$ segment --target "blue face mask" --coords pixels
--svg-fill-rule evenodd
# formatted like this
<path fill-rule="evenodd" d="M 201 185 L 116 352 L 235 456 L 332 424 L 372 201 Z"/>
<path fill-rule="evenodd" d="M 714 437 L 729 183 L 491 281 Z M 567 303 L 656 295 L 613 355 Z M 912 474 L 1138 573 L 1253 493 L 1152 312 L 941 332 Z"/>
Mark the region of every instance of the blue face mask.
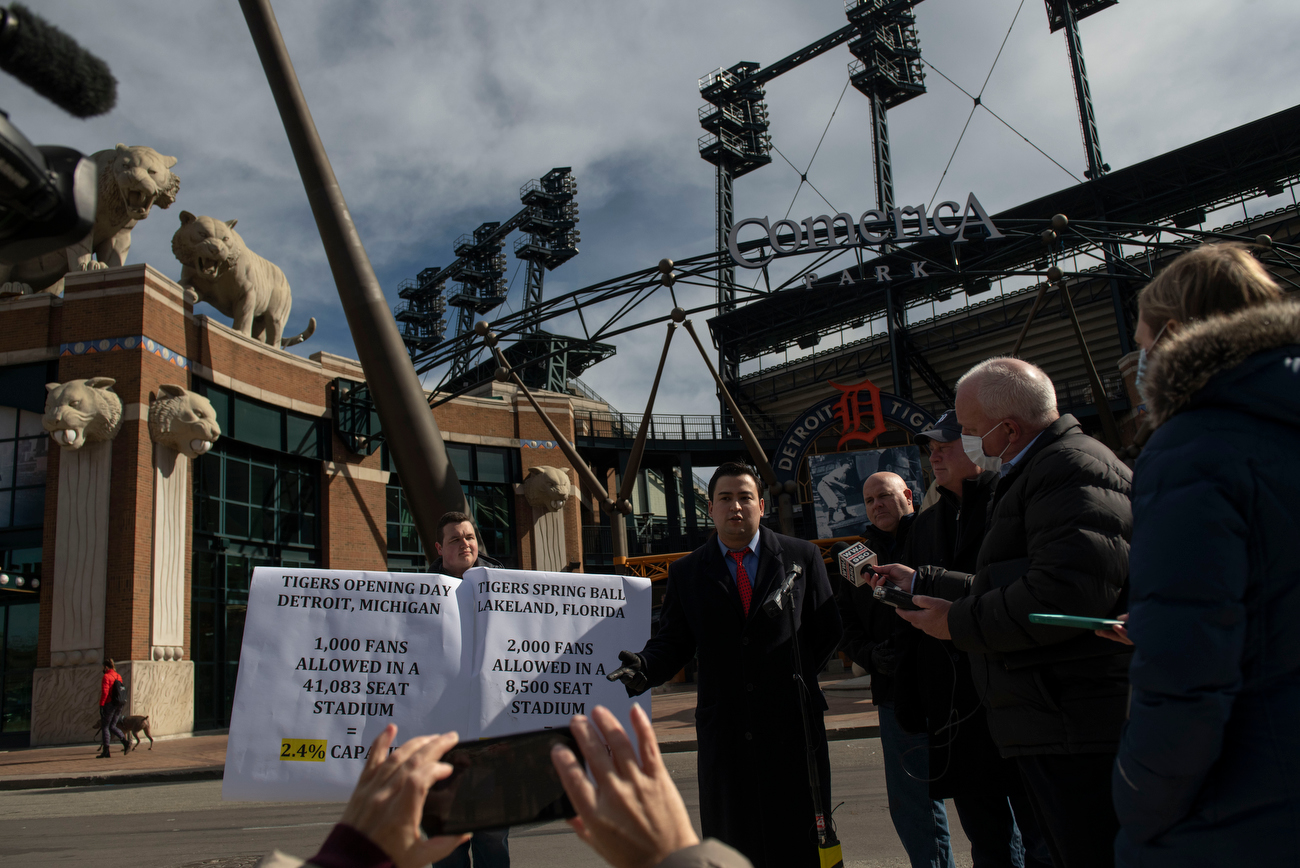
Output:
<path fill-rule="evenodd" d="M 1140 397 L 1145 401 L 1145 397 L 1143 392 L 1143 388 L 1149 357 L 1147 349 L 1140 348 L 1135 377 L 1135 386 Z M 1152 343 L 1152 348 L 1154 348 L 1168 327 L 1168 322 L 1167 322 L 1158 333 Z"/>

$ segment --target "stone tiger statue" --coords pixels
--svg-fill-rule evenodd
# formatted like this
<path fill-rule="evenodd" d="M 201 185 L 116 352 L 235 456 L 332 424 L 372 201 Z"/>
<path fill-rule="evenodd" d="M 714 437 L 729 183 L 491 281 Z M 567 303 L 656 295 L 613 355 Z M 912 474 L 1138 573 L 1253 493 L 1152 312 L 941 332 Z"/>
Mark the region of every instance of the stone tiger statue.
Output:
<path fill-rule="evenodd" d="M 290 287 L 282 269 L 248 249 L 240 235 L 234 231 L 237 220 L 221 221 L 183 211 L 180 216 L 181 225 L 171 240 L 173 253 L 183 266 L 178 282 L 186 291 L 186 298 L 193 303 L 206 302 L 233 319 L 233 329 L 275 347 L 287 347 L 303 342 L 314 333 L 316 322 L 312 317 L 304 333 L 288 338 L 283 337 L 292 303 Z"/>
<path fill-rule="evenodd" d="M 97 152 L 90 157 L 100 169 L 95 221 L 91 234 L 79 242 L 64 249 L 12 265 L 0 262 L 0 294 L 42 292 L 60 295 L 63 290 L 63 279 L 68 273 L 95 270 L 124 265 L 131 245 L 131 232 L 138 222 L 147 218 L 153 204 L 165 209 L 174 204 L 181 181 L 171 170 L 178 159 L 162 155 L 151 147 L 118 145 L 114 149 Z"/>

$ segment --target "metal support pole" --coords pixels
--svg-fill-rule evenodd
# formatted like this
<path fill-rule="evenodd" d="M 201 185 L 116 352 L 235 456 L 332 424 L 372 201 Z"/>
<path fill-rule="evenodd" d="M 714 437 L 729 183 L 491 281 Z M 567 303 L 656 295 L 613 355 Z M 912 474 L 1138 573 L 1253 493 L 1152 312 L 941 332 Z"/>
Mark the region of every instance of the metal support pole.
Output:
<path fill-rule="evenodd" d="M 725 264 L 730 262 L 727 243 L 734 222 L 733 172 L 731 166 L 722 159 L 716 167 L 716 249 L 719 255 L 719 264 L 717 272 L 717 291 L 718 313 L 725 313 L 736 308 L 735 266 Z M 733 383 L 739 380 L 739 366 L 729 356 L 724 344 L 718 348 L 718 369 L 723 375 L 723 382 Z M 729 431 L 727 402 L 719 395 L 721 421 L 724 431 Z"/>
<path fill-rule="evenodd" d="M 445 512 L 468 508 L 460 483 L 445 451 L 443 441 L 384 295 L 365 252 L 300 87 L 269 0 L 239 0 L 287 134 L 325 250 L 348 324 L 425 552 L 434 553 L 437 522 Z"/>
<path fill-rule="evenodd" d="M 1046 297 L 1050 283 L 1044 283 L 1039 288 L 1034 301 L 1010 354 L 1013 357 L 1019 357 L 1021 348 L 1030 328 Z"/>
<path fill-rule="evenodd" d="M 907 356 L 906 336 L 904 316 L 904 309 L 897 303 L 892 286 L 887 285 L 885 291 L 886 305 L 887 334 L 890 351 L 894 393 L 904 399 L 911 400 L 913 396 L 910 367 Z"/>
<path fill-rule="evenodd" d="M 1094 403 L 1099 415 L 1106 444 L 1113 450 L 1121 449 L 1121 440 L 1118 427 L 1112 413 L 1103 385 L 1090 354 L 1082 329 L 1067 286 L 1062 280 L 1060 284 L 1060 291 L 1075 333 L 1093 394 Z"/>
<path fill-rule="evenodd" d="M 776 476 L 762 448 L 743 414 L 713 366 L 708 354 L 695 331 L 689 318 L 683 324 L 691 336 L 716 383 L 726 405 L 732 413 L 735 424 L 751 455 L 759 472 L 769 489 L 774 489 L 778 484 Z M 793 534 L 793 519 L 789 495 L 782 493 L 777 496 L 779 521 L 782 533 Z"/>
<path fill-rule="evenodd" d="M 870 100 L 870 106 L 873 129 L 873 151 L 874 173 L 878 209 L 887 215 L 894 206 L 894 190 L 892 178 L 892 162 L 890 148 L 887 113 L 884 101 L 878 93 L 872 93 Z"/>

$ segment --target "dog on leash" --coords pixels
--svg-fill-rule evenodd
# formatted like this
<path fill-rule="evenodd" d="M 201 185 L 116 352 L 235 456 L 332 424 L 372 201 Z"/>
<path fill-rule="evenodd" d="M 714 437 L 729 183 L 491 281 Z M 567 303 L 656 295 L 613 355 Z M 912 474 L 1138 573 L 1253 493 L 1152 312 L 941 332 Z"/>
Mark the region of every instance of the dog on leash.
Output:
<path fill-rule="evenodd" d="M 147 715 L 134 715 L 121 718 L 116 725 L 127 738 L 134 737 L 133 749 L 138 747 L 141 742 L 140 735 L 141 731 L 150 740 L 150 751 L 154 741 L 151 735 Z M 100 724 L 96 724 L 94 728 L 98 731 L 102 728 Z"/>

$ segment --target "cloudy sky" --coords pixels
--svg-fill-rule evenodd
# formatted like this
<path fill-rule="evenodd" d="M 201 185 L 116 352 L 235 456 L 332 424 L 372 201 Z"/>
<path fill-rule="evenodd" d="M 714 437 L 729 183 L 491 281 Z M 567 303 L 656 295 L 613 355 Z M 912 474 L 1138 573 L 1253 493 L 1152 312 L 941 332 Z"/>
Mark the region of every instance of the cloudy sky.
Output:
<path fill-rule="evenodd" d="M 548 296 L 672 259 L 707 252 L 713 246 L 713 168 L 697 156 L 698 76 L 745 59 L 768 64 L 845 25 L 842 0 L 509 2 L 276 0 L 276 12 L 314 117 L 380 282 L 395 303 L 397 284 L 425 267 L 450 263 L 452 239 L 488 220 L 502 220 L 519 210 L 518 187 L 555 166 L 572 166 L 579 181 L 581 255 L 546 276 Z M 177 205 L 137 226 L 129 259 L 180 276 L 169 246 L 181 209 L 222 219 L 236 218 L 248 246 L 284 268 L 295 294 L 290 333 L 317 316 L 317 336 L 293 351 L 355 354 L 296 167 L 236 0 L 40 0 L 30 5 L 109 63 L 119 82 L 119 106 L 103 118 L 75 120 L 10 78 L 0 76 L 0 106 L 30 139 L 91 152 L 123 143 L 149 145 L 177 158 L 182 187 Z M 903 202 L 962 197 L 972 190 L 992 212 L 1075 183 L 1085 164 L 1063 35 L 1049 34 L 1042 0 L 925 0 L 916 10 L 929 92 L 890 113 L 897 196 Z M 1126 0 L 1084 21 L 1081 28 L 1105 159 L 1118 168 L 1288 107 L 1295 102 L 1300 60 L 1292 39 L 1300 29 L 1300 5 L 1292 0 Z M 826 133 L 807 177 L 835 208 L 857 213 L 873 205 L 869 112 L 865 98 L 845 84 L 851 54 L 843 45 L 767 85 L 774 145 L 803 171 Z M 822 214 L 824 205 L 780 156 L 736 183 L 736 217 Z M 625 412 L 643 407 L 663 333 L 657 329 L 620 341 L 618 355 L 583 378 Z M 698 357 L 686 342 L 676 342 L 657 408 L 661 413 L 713 412 L 717 403 Z M 1055 165 L 980 108 L 952 157 L 972 102 L 937 72 L 954 80 L 1066 168 Z M 524 277 L 512 256 L 510 308 L 518 305 Z"/>

